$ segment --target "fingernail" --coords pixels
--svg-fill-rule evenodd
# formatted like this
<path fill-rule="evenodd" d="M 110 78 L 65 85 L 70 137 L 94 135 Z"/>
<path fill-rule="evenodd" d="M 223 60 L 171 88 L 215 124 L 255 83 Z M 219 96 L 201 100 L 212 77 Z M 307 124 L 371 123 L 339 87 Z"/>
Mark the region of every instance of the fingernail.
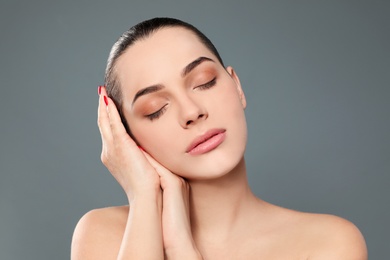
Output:
<path fill-rule="evenodd" d="M 106 105 L 107 107 L 108 105 L 108 101 L 107 96 L 104 96 L 104 101 Z"/>
<path fill-rule="evenodd" d="M 98 86 L 98 95 L 102 94 L 101 93 L 101 90 L 102 86 Z"/>

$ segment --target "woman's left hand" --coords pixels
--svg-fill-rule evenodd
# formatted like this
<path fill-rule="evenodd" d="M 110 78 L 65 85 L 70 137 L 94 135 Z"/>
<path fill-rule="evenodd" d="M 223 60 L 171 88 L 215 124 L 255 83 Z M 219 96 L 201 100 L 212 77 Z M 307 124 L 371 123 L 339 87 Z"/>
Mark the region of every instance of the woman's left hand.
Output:
<path fill-rule="evenodd" d="M 171 172 L 159 163 L 144 151 L 145 156 L 158 173 L 160 178 L 161 188 L 163 192 L 162 224 L 164 249 L 166 255 L 168 259 L 193 259 L 203 259 L 197 249 L 192 236 L 190 218 L 190 206 L 189 204 L 190 188 L 189 184 L 182 178 Z"/>

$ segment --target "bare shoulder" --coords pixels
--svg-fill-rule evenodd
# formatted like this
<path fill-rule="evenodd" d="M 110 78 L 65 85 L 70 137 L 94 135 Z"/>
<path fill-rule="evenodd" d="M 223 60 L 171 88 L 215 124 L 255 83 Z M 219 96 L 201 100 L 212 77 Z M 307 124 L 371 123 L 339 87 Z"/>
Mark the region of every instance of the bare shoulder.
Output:
<path fill-rule="evenodd" d="M 75 260 L 80 259 L 110 259 L 118 254 L 124 230 L 126 225 L 129 208 L 128 206 L 120 206 L 118 207 L 111 207 L 91 210 L 81 218 L 75 228 L 72 240 L 71 259 Z"/>
<path fill-rule="evenodd" d="M 266 204 L 263 208 L 267 212 L 266 221 L 268 230 L 266 239 L 270 238 L 269 248 L 274 252 L 278 252 L 278 254 L 270 255 L 269 259 L 287 258 L 288 255 L 290 259 L 309 259 L 313 260 L 330 259 L 344 259 L 363 260 L 367 259 L 367 251 L 365 241 L 359 229 L 351 222 L 347 220 L 333 215 L 308 213 L 293 210 L 270 204 Z"/>
<path fill-rule="evenodd" d="M 345 219 L 333 215 L 319 214 L 313 214 L 305 213 L 308 222 L 307 227 L 308 232 L 313 238 L 313 251 L 310 259 L 351 259 L 362 260 L 367 259 L 367 250 L 364 238 L 359 229 L 351 222 Z"/>
<path fill-rule="evenodd" d="M 309 255 L 308 259 L 346 259 L 363 260 L 367 259 L 367 250 L 365 241 L 363 236 L 357 227 L 351 222 L 345 219 L 333 215 L 306 213 L 287 210 L 292 217 L 290 218 L 293 225 L 294 235 L 298 231 L 302 240 L 300 241 L 307 246 L 306 249 Z"/>

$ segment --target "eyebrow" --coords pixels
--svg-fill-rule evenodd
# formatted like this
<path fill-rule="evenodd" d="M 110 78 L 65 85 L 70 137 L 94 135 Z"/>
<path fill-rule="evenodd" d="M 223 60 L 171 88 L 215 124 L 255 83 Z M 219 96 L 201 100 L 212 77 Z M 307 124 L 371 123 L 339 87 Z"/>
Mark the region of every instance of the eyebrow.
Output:
<path fill-rule="evenodd" d="M 203 62 L 206 61 L 216 62 L 210 58 L 201 56 L 203 57 L 200 57 L 188 64 L 182 71 L 181 76 L 184 77 L 187 75 L 199 65 Z M 148 94 L 153 93 L 159 91 L 164 88 L 164 86 L 160 84 L 156 84 L 142 89 L 140 90 L 136 93 L 132 102 L 133 105 L 137 99 L 142 96 Z"/>
<path fill-rule="evenodd" d="M 190 63 L 183 69 L 182 74 L 181 72 L 182 77 L 184 77 L 188 74 L 199 65 L 203 62 L 205 61 L 209 61 L 213 62 L 215 61 L 211 59 L 206 57 L 200 57 Z"/>

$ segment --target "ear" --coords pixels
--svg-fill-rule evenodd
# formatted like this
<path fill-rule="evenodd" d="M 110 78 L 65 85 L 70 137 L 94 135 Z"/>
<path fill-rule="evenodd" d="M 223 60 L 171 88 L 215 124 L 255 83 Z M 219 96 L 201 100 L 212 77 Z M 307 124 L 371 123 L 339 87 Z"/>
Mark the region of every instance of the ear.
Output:
<path fill-rule="evenodd" d="M 246 99 L 243 91 L 241 85 L 240 81 L 235 71 L 234 70 L 231 66 L 228 66 L 226 69 L 226 70 L 234 81 L 235 81 L 238 94 L 242 104 L 242 105 L 245 110 L 247 104 L 246 101 Z"/>

